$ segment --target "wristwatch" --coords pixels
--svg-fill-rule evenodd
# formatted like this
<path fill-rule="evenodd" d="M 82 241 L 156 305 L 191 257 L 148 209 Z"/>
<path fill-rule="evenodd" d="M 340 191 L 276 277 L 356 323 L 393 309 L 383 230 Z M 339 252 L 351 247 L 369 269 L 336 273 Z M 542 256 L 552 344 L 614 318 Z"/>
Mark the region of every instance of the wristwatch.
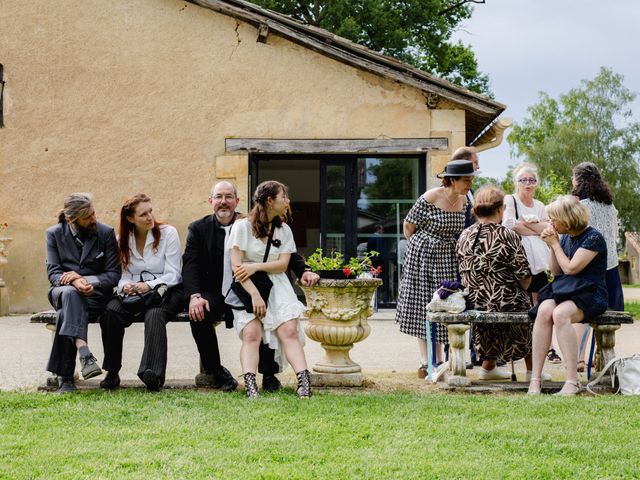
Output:
<path fill-rule="evenodd" d="M 201 298 L 201 294 L 199 293 L 195 293 L 190 296 L 190 300 L 191 300 L 195 298 Z"/>

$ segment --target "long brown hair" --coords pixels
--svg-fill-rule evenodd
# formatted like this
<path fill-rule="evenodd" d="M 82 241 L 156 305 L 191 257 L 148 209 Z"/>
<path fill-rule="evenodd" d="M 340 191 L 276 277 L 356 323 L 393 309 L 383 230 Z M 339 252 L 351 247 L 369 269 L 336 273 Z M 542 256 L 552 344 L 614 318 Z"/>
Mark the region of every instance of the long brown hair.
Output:
<path fill-rule="evenodd" d="M 129 221 L 127 217 L 131 217 L 135 215 L 135 210 L 140 203 L 144 203 L 151 202 L 151 198 L 143 193 L 138 193 L 125 200 L 120 212 L 118 247 L 118 255 L 123 269 L 127 269 L 131 257 L 131 253 L 129 245 L 129 237 L 134 231 L 134 225 Z M 156 252 L 159 244 L 161 235 L 159 227 L 166 222 L 160 222 L 154 219 L 154 227 L 151 229 L 154 240 L 152 248 Z"/>
<path fill-rule="evenodd" d="M 249 220 L 252 226 L 252 230 L 255 237 L 260 238 L 267 237 L 269 233 L 269 227 L 270 223 L 268 219 L 267 210 L 267 203 L 269 198 L 274 198 L 282 191 L 288 196 L 288 189 L 286 185 L 274 180 L 269 180 L 258 185 L 253 196 L 253 201 L 254 205 L 248 215 Z M 291 215 L 289 209 L 282 217 L 278 216 L 274 217 L 273 222 L 274 227 L 280 227 L 283 222 L 290 221 Z"/>

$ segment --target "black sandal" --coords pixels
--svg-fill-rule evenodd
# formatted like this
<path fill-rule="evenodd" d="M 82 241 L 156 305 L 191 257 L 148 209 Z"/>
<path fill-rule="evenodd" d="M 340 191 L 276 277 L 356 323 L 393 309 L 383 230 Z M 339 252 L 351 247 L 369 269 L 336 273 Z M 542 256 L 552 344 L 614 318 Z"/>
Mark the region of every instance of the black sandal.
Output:
<path fill-rule="evenodd" d="M 248 372 L 243 375 L 245 384 L 246 394 L 247 398 L 252 399 L 256 399 L 259 395 L 258 386 L 256 380 L 256 374 Z"/>
<path fill-rule="evenodd" d="M 298 381 L 298 386 L 296 390 L 296 395 L 300 398 L 309 398 L 312 396 L 311 389 L 310 372 L 306 369 L 296 373 Z"/>

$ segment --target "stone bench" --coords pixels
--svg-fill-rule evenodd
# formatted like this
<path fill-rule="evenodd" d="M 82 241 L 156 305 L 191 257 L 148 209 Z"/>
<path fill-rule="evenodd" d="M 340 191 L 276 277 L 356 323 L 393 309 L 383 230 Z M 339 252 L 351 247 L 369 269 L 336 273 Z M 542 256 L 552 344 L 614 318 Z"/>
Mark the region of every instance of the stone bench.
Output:
<path fill-rule="evenodd" d="M 30 318 L 30 323 L 36 323 L 43 324 L 54 336 L 56 328 L 56 314 L 54 310 L 49 310 L 33 314 Z M 196 375 L 195 380 L 196 386 L 203 387 L 209 387 L 211 381 L 205 373 L 201 364 L 200 366 L 200 373 Z M 172 321 L 175 322 L 182 322 L 189 323 L 189 318 L 187 312 L 179 312 Z M 56 388 L 58 385 L 58 381 L 57 376 L 53 375 L 47 378 L 46 384 L 47 388 Z M 133 323 L 144 323 L 144 315 L 140 315 L 134 318 Z M 99 316 L 89 317 L 89 323 L 99 323 Z M 220 322 L 214 322 L 214 328 Z M 78 375 L 76 371 L 75 376 L 77 380 Z"/>
<path fill-rule="evenodd" d="M 431 312 L 427 313 L 427 321 L 434 323 L 445 324 L 448 329 L 450 350 L 449 355 L 449 363 L 450 373 L 447 379 L 448 386 L 457 387 L 465 387 L 470 385 L 471 381 L 466 375 L 465 346 L 465 335 L 472 323 L 479 324 L 522 323 L 533 324 L 535 320 L 530 318 L 526 312 L 482 312 L 474 310 L 470 310 L 461 313 Z M 634 321 L 632 316 L 624 312 L 612 311 L 608 311 L 589 322 L 594 331 L 596 342 L 595 367 L 596 372 L 600 371 L 611 359 L 615 358 L 615 333 L 622 324 L 632 324 Z"/>
<path fill-rule="evenodd" d="M 30 318 L 30 323 L 39 323 L 44 324 L 51 330 L 55 331 L 56 318 L 56 314 L 54 310 L 47 310 L 49 311 L 44 311 L 33 314 Z M 189 322 L 189 320 L 187 312 L 181 312 L 171 321 L 180 322 Z M 134 323 L 142 323 L 144 319 L 144 315 L 139 315 L 136 319 L 134 316 Z M 99 317 L 90 317 L 89 323 L 99 323 Z M 49 328 L 52 324 L 53 329 Z"/>

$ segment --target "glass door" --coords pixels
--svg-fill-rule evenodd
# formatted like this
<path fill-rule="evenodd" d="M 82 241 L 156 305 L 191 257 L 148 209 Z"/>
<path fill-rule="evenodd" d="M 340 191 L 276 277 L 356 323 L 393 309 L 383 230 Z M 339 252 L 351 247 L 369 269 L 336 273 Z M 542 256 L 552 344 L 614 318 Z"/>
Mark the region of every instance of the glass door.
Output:
<path fill-rule="evenodd" d="M 347 258 L 354 255 L 355 250 L 354 245 L 355 233 L 353 227 L 354 208 L 351 199 L 353 192 L 353 169 L 352 162 L 347 159 L 330 159 L 320 161 L 320 196 L 322 200 L 320 206 L 321 232 L 320 245 L 325 253 L 334 252 L 340 252 Z"/>

